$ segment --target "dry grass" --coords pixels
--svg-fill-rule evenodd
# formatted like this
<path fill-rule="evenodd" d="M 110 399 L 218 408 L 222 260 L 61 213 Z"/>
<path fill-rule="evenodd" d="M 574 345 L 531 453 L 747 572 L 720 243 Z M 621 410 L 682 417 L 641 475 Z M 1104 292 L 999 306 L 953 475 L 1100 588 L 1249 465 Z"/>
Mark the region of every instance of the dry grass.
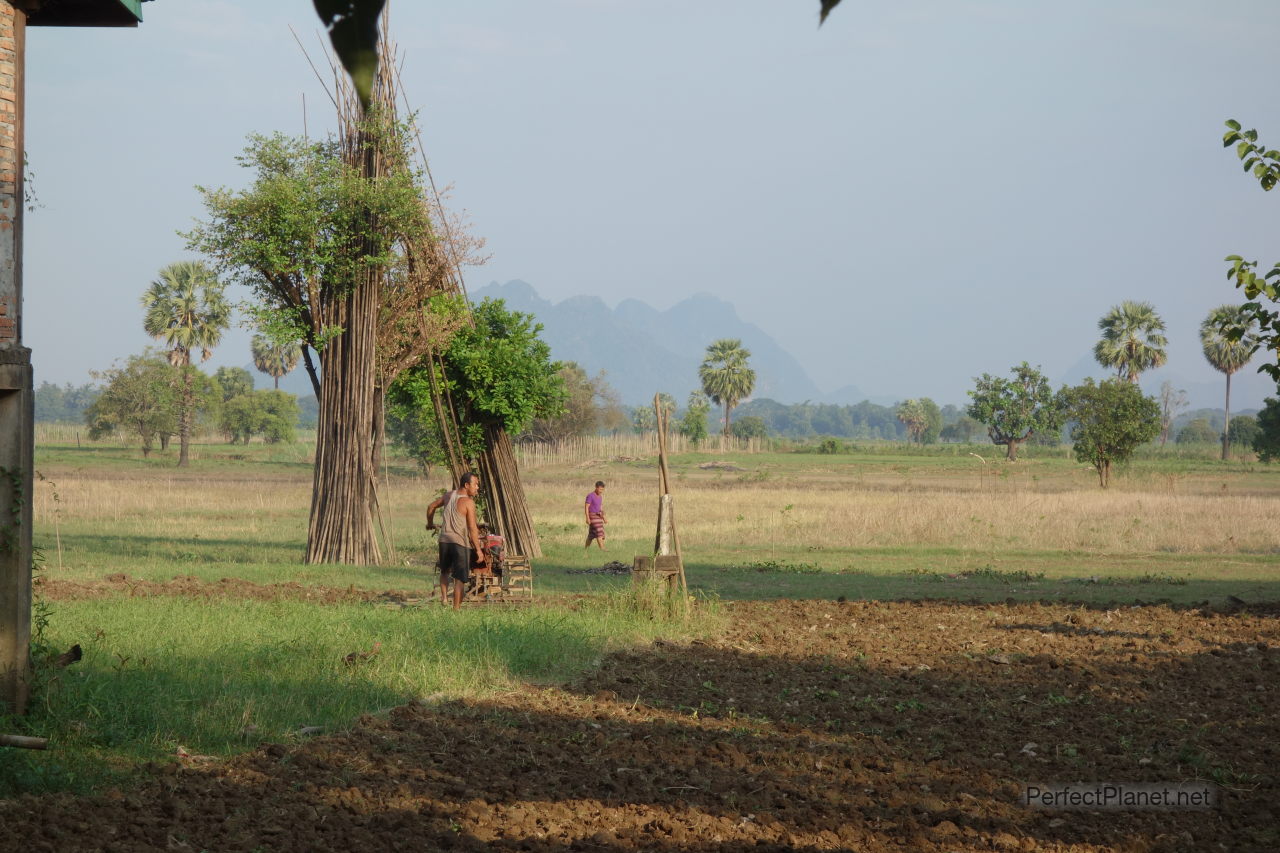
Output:
<path fill-rule="evenodd" d="M 548 444 L 526 443 L 517 446 L 517 456 L 523 472 L 557 467 L 588 468 L 612 461 L 624 461 L 655 457 L 658 451 L 656 433 L 576 437 Z M 742 439 L 718 435 L 710 437 L 701 444 L 700 451 L 710 453 L 741 453 L 754 454 L 763 451 L 765 442 L 758 439 Z M 673 432 L 668 438 L 668 452 L 674 455 L 693 452 L 698 449 L 682 435 Z"/>
<path fill-rule="evenodd" d="M 1126 556 L 1171 554 L 1260 555 L 1279 554 L 1280 476 L 1268 470 L 1217 469 L 1201 474 L 1132 473 L 1107 490 L 1098 489 L 1090 471 L 1059 459 L 1022 464 L 1018 468 L 918 461 L 786 454 L 747 455 L 740 448 L 732 458 L 741 470 L 703 470 L 698 463 L 724 458 L 712 453 L 678 456 L 672 467 L 680 535 L 686 546 L 730 560 L 736 551 L 806 560 L 810 551 L 885 549 L 958 549 L 977 554 L 1027 551 Z M 130 537 L 151 542 L 174 540 L 234 541 L 243 550 L 257 542 L 302 551 L 312 482 L 306 465 L 198 464 L 186 472 L 156 467 L 89 464 L 39 465 L 47 480 L 36 482 L 35 509 L 39 534 L 51 538 L 55 520 L 63 538 Z M 581 554 L 582 500 L 597 478 L 608 481 L 609 536 L 626 557 L 653 537 L 658 473 L 640 438 L 583 443 L 561 450 L 558 464 L 548 454 L 524 466 L 534 520 L 545 544 L 566 555 Z M 422 509 L 446 484 L 438 474 L 429 479 L 396 475 L 384 491 L 382 503 L 399 549 L 429 548 L 422 526 Z"/>
<path fill-rule="evenodd" d="M 1082 551 L 1125 554 L 1162 553 L 1261 554 L 1280 553 L 1275 519 L 1280 518 L 1280 494 L 1273 490 L 1276 483 L 1259 485 L 1240 478 L 1225 490 L 1222 477 L 1180 476 L 1172 487 L 1164 477 L 1134 478 L 1107 490 L 1099 489 L 1089 472 L 1059 464 L 1056 474 L 1011 483 L 962 471 L 855 474 L 803 466 L 803 457 L 795 457 L 797 467 L 774 472 L 767 467 L 718 478 L 689 464 L 675 467 L 681 537 L 704 548 L 767 547 L 791 551 L 804 549 L 933 548 Z M 656 509 L 656 472 L 614 467 L 602 475 L 610 484 L 606 499 L 612 521 L 610 533 L 624 539 L 651 536 Z M 559 479 L 546 470 L 531 473 L 529 490 L 537 519 L 552 528 L 581 522 L 580 503 L 596 474 L 565 471 Z"/>

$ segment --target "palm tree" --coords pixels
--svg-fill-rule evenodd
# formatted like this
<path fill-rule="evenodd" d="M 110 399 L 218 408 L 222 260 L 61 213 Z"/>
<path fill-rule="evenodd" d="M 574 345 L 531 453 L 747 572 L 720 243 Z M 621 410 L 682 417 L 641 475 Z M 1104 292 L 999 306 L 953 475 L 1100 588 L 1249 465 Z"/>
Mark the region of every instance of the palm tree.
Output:
<path fill-rule="evenodd" d="M 751 353 L 743 347 L 740 339 L 718 339 L 708 346 L 705 357 L 699 369 L 699 377 L 706 395 L 715 403 L 724 405 L 725 413 L 723 435 L 729 435 L 731 410 L 744 398 L 750 395 L 754 387 L 756 375 L 747 363 Z"/>
<path fill-rule="evenodd" d="M 205 264 L 197 261 L 184 261 L 171 264 L 162 269 L 141 298 L 141 303 L 145 311 L 143 325 L 147 334 L 163 342 L 168 352 L 168 362 L 182 370 L 183 382 L 179 405 L 180 467 L 189 465 L 189 444 L 194 411 L 194 391 L 191 367 L 192 353 L 199 349 L 202 362 L 212 355 L 211 348 L 217 344 L 230 319 L 230 306 L 224 296 L 225 286 Z"/>
<path fill-rule="evenodd" d="M 1200 326 L 1200 336 L 1205 357 L 1212 366 L 1226 375 L 1225 420 L 1222 438 L 1222 459 L 1228 459 L 1230 444 L 1229 434 L 1230 422 L 1230 387 L 1232 375 L 1248 363 L 1256 347 L 1252 330 L 1254 317 L 1241 306 L 1227 304 L 1211 310 Z"/>
<path fill-rule="evenodd" d="M 907 431 L 910 440 L 914 442 L 923 443 L 923 436 L 928 427 L 928 415 L 924 405 L 921 400 L 909 399 L 898 404 L 895 412 L 897 419 L 903 424 Z"/>
<path fill-rule="evenodd" d="M 1119 376 L 1136 384 L 1141 372 L 1163 365 L 1167 359 L 1165 348 L 1168 342 L 1164 335 L 1165 325 L 1150 303 L 1125 301 L 1113 308 L 1099 320 L 1098 326 L 1102 333 L 1102 338 L 1094 347 L 1095 358 L 1102 366 L 1116 369 Z"/>
<path fill-rule="evenodd" d="M 274 381 L 274 388 L 278 391 L 279 379 L 297 367 L 301 354 L 301 346 L 296 342 L 289 344 L 278 344 L 263 335 L 254 335 L 251 341 L 251 353 L 256 369 L 272 377 Z"/>

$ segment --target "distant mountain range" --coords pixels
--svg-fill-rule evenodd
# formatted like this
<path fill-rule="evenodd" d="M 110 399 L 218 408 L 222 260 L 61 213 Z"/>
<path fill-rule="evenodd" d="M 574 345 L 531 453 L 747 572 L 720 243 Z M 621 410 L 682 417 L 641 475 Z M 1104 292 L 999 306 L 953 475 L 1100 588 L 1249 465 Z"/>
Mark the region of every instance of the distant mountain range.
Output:
<path fill-rule="evenodd" d="M 708 344 L 719 338 L 738 338 L 751 353 L 750 363 L 757 375 L 754 398 L 770 398 L 783 403 L 818 402 L 857 403 L 867 398 L 858 388 L 849 385 L 832 395 L 823 395 L 801 365 L 758 326 L 740 320 L 732 304 L 706 293 L 697 293 L 662 312 L 636 299 L 626 299 L 612 309 L 596 296 L 577 296 L 555 303 L 542 299 L 531 285 L 518 279 L 501 284 L 495 282 L 471 292 L 474 302 L 487 298 L 504 299 L 508 308 L 533 314 L 544 327 L 542 335 L 556 359 L 576 362 L 590 374 L 604 369 L 607 380 L 628 406 L 649 403 L 656 392 L 667 392 L 683 405 L 689 393 L 701 386 L 696 375 Z"/>
<path fill-rule="evenodd" d="M 544 327 L 542 334 L 556 360 L 575 361 L 592 375 L 601 370 L 626 405 L 649 404 L 657 391 L 670 393 L 682 407 L 690 391 L 701 387 L 696 374 L 708 344 L 718 338 L 739 338 L 751 353 L 750 363 L 758 375 L 752 399 L 769 399 L 785 404 L 807 402 L 852 405 L 865 401 L 889 406 L 906 397 L 868 396 L 853 384 L 824 395 L 796 359 L 759 326 L 741 320 L 732 304 L 708 293 L 697 293 L 662 312 L 636 299 L 626 299 L 611 309 L 597 296 L 579 295 L 554 303 L 540 297 L 533 286 L 519 279 L 477 288 L 469 294 L 477 302 L 487 297 L 504 299 L 508 308 L 532 314 Z M 1186 390 L 1191 409 L 1221 409 L 1224 383 L 1220 376 L 1208 381 L 1189 381 L 1165 368 L 1143 374 L 1141 384 L 1146 393 L 1158 397 L 1161 383 L 1167 379 L 1177 388 Z M 1261 407 L 1263 396 L 1273 396 L 1276 390 L 1267 377 L 1255 374 L 1253 364 L 1233 376 L 1232 409 L 1240 411 Z M 1054 384 L 1076 385 L 1087 376 L 1102 378 L 1108 375 L 1087 353 L 1063 375 L 1049 377 Z M 281 380 L 280 388 L 303 397 L 313 394 L 306 372 L 300 367 Z M 962 390 L 957 398 L 935 402 L 965 406 L 968 401 Z M 254 371 L 259 387 L 271 387 L 269 380 Z"/>

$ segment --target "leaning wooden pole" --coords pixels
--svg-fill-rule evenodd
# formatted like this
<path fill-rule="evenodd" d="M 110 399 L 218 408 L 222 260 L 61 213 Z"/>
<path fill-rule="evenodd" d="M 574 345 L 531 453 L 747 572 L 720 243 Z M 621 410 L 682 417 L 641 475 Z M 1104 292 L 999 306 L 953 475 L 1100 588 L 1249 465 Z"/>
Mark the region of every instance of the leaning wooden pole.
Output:
<path fill-rule="evenodd" d="M 667 430 L 670 413 L 664 412 L 659 395 L 655 394 L 654 403 L 656 419 L 659 467 L 659 515 L 658 528 L 655 544 L 655 554 L 660 555 L 675 554 L 678 571 L 678 576 L 682 595 L 687 595 L 687 583 L 674 515 L 674 500 L 670 492 L 670 480 L 667 456 Z"/>
<path fill-rule="evenodd" d="M 43 738 L 27 736 L 0 734 L 0 746 L 27 749 L 43 750 L 47 748 L 47 739 Z"/>
<path fill-rule="evenodd" d="M 508 552 L 528 557 L 542 557 L 540 543 L 531 517 L 510 438 L 504 429 L 498 426 L 486 426 L 485 431 L 485 450 L 478 459 L 483 488 L 487 489 L 486 498 L 491 520 L 505 539 Z"/>

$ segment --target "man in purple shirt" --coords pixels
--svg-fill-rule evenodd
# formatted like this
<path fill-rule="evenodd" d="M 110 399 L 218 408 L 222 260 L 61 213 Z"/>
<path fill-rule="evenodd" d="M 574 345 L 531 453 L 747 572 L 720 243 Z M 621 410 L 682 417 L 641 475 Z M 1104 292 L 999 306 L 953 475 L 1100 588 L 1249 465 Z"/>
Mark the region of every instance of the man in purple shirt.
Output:
<path fill-rule="evenodd" d="M 603 494 L 606 484 L 602 481 L 597 481 L 594 490 L 587 494 L 584 507 L 585 517 L 588 529 L 585 547 L 589 548 L 592 541 L 596 541 L 600 549 L 604 551 L 606 517 L 603 508 Z"/>

